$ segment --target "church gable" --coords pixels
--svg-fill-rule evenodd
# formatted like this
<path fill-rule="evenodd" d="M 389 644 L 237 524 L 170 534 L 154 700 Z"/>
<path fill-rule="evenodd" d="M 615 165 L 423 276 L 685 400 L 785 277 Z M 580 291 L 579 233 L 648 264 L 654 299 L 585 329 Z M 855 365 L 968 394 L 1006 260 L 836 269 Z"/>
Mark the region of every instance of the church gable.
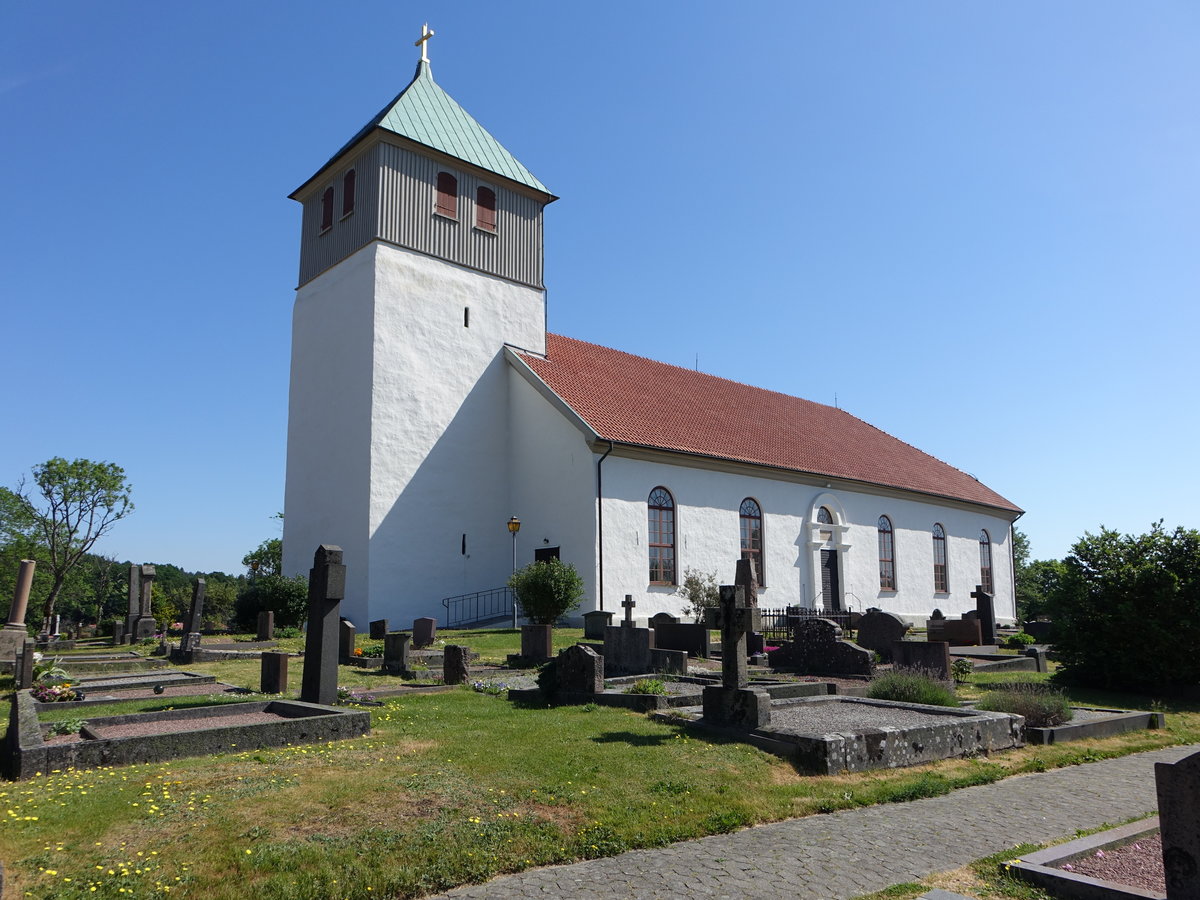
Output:
<path fill-rule="evenodd" d="M 848 480 L 953 499 L 1017 513 L 1019 508 L 969 475 L 839 409 L 636 356 L 552 333 L 548 335 L 546 358 L 523 353 L 520 358 L 539 379 L 603 440 Z"/>

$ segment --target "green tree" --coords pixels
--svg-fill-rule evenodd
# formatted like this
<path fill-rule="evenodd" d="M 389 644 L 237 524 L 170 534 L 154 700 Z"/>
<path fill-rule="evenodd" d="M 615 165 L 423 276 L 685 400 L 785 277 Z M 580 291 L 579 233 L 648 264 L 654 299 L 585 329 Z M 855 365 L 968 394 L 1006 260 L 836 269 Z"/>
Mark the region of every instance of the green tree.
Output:
<path fill-rule="evenodd" d="M 719 589 L 716 572 L 705 572 L 690 568 L 684 570 L 684 578 L 675 593 L 683 598 L 687 603 L 687 614 L 702 624 L 704 620 L 705 610 L 719 607 Z"/>
<path fill-rule="evenodd" d="M 552 625 L 560 616 L 580 605 L 584 591 L 583 580 L 573 565 L 554 558 L 532 563 L 512 574 L 508 582 L 527 617 L 537 624 Z"/>
<path fill-rule="evenodd" d="M 1015 577 L 1015 589 L 1018 620 L 1031 621 L 1048 614 L 1048 598 L 1056 591 L 1065 571 L 1064 562 L 1057 560 L 1031 560 L 1030 545 L 1027 535 L 1013 527 L 1013 553 Z"/>
<path fill-rule="evenodd" d="M 282 573 L 282 541 L 278 538 L 273 538 L 265 541 L 252 551 L 244 556 L 242 562 L 253 576 L 279 575 Z"/>
<path fill-rule="evenodd" d="M 1178 528 L 1168 534 L 1158 522 L 1147 535 L 1133 536 L 1102 528 L 1097 536 L 1087 532 L 1064 561 L 1063 576 L 1048 599 L 1048 609 L 1056 625 L 1055 649 L 1059 653 L 1064 677 L 1077 682 L 1108 688 L 1155 690 L 1200 683 L 1200 656 L 1194 649 L 1200 642 L 1200 531 Z"/>
<path fill-rule="evenodd" d="M 0 506 L 12 526 L 35 538 L 44 549 L 51 582 L 43 607 L 43 622 L 48 622 L 54 615 L 56 602 L 69 573 L 83 560 L 97 540 L 132 511 L 131 490 L 122 468 L 112 463 L 78 459 L 71 461 L 56 457 L 32 468 L 33 486 L 28 485 L 23 477 L 16 490 L 0 487 Z"/>

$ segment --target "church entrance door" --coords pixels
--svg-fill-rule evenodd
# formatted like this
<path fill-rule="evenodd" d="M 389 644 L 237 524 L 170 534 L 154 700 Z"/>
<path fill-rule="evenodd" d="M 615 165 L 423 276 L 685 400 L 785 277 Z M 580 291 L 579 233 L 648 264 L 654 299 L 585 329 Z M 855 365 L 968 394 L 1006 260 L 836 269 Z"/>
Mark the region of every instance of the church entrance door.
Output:
<path fill-rule="evenodd" d="M 841 611 L 841 598 L 837 554 L 837 550 L 821 550 L 822 607 L 827 611 Z"/>

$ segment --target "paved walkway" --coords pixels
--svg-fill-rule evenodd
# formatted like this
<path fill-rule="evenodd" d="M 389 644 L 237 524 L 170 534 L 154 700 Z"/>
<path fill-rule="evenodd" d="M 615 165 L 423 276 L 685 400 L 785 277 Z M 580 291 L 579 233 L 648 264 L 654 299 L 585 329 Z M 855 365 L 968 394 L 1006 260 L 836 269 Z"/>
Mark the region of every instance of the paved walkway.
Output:
<path fill-rule="evenodd" d="M 1073 836 L 1076 831 L 1122 820 L 1156 810 L 1153 763 L 1176 760 L 1200 749 L 1195 746 L 1171 748 L 1007 779 L 993 784 L 962 789 L 940 797 L 811 816 L 676 844 L 664 849 L 632 851 L 619 856 L 527 871 L 438 895 L 445 898 L 566 898 L 573 900 L 644 898 L 743 898 L 747 900 L 842 900 L 958 867 L 1023 842 L 1038 843 Z"/>

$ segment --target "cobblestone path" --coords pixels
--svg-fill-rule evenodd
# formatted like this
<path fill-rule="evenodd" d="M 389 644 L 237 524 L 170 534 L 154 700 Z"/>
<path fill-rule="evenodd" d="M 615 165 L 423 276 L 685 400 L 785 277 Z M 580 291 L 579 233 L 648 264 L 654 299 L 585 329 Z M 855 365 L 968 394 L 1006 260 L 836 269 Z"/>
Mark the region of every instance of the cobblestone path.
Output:
<path fill-rule="evenodd" d="M 643 898 L 744 898 L 748 900 L 842 900 L 957 867 L 1023 842 L 1040 843 L 1073 835 L 1076 831 L 1122 820 L 1156 810 L 1153 763 L 1176 760 L 1200 749 L 1195 746 L 1171 748 L 1011 778 L 992 784 L 961 789 L 940 797 L 811 816 L 676 844 L 662 849 L 633 851 L 614 857 L 531 870 L 445 893 L 438 898 L 562 898 L 572 900 Z"/>

